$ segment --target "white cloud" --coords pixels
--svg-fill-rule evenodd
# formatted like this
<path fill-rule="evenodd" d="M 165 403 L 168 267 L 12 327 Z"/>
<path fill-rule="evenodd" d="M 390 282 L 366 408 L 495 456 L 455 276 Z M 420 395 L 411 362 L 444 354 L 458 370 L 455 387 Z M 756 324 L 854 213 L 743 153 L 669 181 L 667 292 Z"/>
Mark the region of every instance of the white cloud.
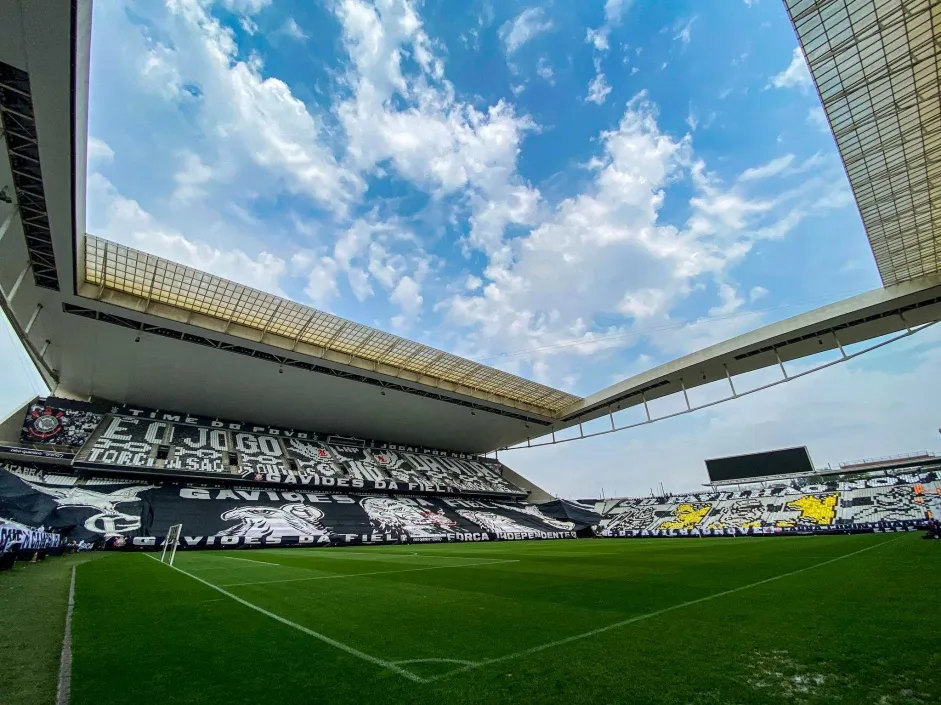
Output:
<path fill-rule="evenodd" d="M 283 296 L 280 280 L 287 270 L 285 260 L 265 251 L 252 256 L 239 249 L 223 249 L 204 242 L 189 239 L 173 228 L 159 221 L 136 201 L 122 196 L 112 183 L 99 174 L 93 172 L 88 178 L 88 226 L 91 233 L 249 286 Z"/>
<path fill-rule="evenodd" d="M 601 63 L 600 59 L 596 57 L 594 63 L 596 74 L 588 86 L 588 94 L 585 100 L 600 105 L 604 103 L 607 97 L 611 93 L 612 88 L 606 81 L 604 73 L 601 70 Z"/>
<path fill-rule="evenodd" d="M 687 46 L 691 40 L 691 29 L 694 22 L 698 19 L 695 15 L 684 22 L 678 23 L 677 28 L 677 33 L 674 37 L 674 40 L 678 41 Z"/>
<path fill-rule="evenodd" d="M 741 297 L 733 286 L 726 282 L 719 283 L 718 291 L 720 300 L 720 304 L 709 309 L 709 316 L 725 316 L 737 312 L 745 302 L 745 299 Z"/>
<path fill-rule="evenodd" d="M 184 151 L 181 155 L 181 169 L 174 174 L 175 189 L 172 196 L 172 201 L 185 202 L 192 201 L 202 197 L 206 193 L 204 186 L 211 181 L 214 172 L 194 152 Z"/>
<path fill-rule="evenodd" d="M 747 169 L 740 175 L 739 180 L 744 182 L 764 179 L 776 176 L 787 170 L 790 166 L 794 159 L 794 154 L 786 154 L 767 163 L 761 166 Z"/>
<path fill-rule="evenodd" d="M 89 136 L 87 144 L 87 160 L 91 165 L 95 165 L 103 163 L 109 163 L 113 161 L 114 153 L 112 149 L 105 141 Z"/>
<path fill-rule="evenodd" d="M 633 0 L 606 0 L 604 10 L 605 21 L 602 26 L 596 29 L 588 29 L 586 36 L 586 42 L 591 43 L 598 52 L 606 52 L 609 48 L 609 36 L 612 30 L 620 24 L 624 15 L 625 15 L 633 3 Z"/>
<path fill-rule="evenodd" d="M 220 24 L 202 3 L 177 1 L 169 5 L 169 16 L 152 18 L 161 24 L 162 33 L 173 37 L 172 47 L 150 39 L 151 32 L 146 33 L 137 26 L 128 25 L 148 47 L 140 79 L 170 101 L 191 101 L 191 109 L 207 140 L 230 160 L 245 158 L 274 178 L 289 192 L 310 197 L 327 209 L 342 214 L 363 188 L 360 178 L 339 164 L 330 149 L 323 126 L 283 81 L 263 75 L 264 65 L 256 55 L 241 59 L 231 30 Z M 264 9 L 265 2 L 234 2 L 232 10 L 254 13 Z"/>
<path fill-rule="evenodd" d="M 537 64 L 536 72 L 542 79 L 554 85 L 554 70 L 546 57 L 541 57 Z"/>
<path fill-rule="evenodd" d="M 826 134 L 830 134 L 830 127 L 824 110 L 822 106 L 814 106 L 809 109 L 807 118 L 807 122 Z"/>
<path fill-rule="evenodd" d="M 540 34 L 547 32 L 553 28 L 553 24 L 551 20 L 546 19 L 543 8 L 535 7 L 525 10 L 512 20 L 505 23 L 499 30 L 499 35 L 505 46 L 507 54 L 511 54 L 515 52 L 522 46 Z"/>
<path fill-rule="evenodd" d="M 420 313 L 423 301 L 423 298 L 420 293 L 421 289 L 420 285 L 409 276 L 404 276 L 399 281 L 395 288 L 390 295 L 390 301 L 401 309 L 404 315 L 413 318 Z"/>
<path fill-rule="evenodd" d="M 273 0 L 222 0 L 223 6 L 230 11 L 247 15 L 253 15 L 257 14 L 270 5 Z"/>
<path fill-rule="evenodd" d="M 769 85 L 778 88 L 798 88 L 802 90 L 808 90 L 813 84 L 812 78 L 809 69 L 802 51 L 800 47 L 794 47 L 790 64 L 782 71 L 771 78 Z"/>
<path fill-rule="evenodd" d="M 304 32 L 293 17 L 289 17 L 284 23 L 281 30 L 288 36 L 299 41 L 305 41 L 309 36 Z"/>
<path fill-rule="evenodd" d="M 695 131 L 699 125 L 699 119 L 697 114 L 691 102 L 688 111 L 686 122 L 691 131 Z"/>
<path fill-rule="evenodd" d="M 769 294 L 769 290 L 764 287 L 760 286 L 755 286 L 750 289 L 749 295 L 749 302 L 755 302 L 763 298 Z"/>

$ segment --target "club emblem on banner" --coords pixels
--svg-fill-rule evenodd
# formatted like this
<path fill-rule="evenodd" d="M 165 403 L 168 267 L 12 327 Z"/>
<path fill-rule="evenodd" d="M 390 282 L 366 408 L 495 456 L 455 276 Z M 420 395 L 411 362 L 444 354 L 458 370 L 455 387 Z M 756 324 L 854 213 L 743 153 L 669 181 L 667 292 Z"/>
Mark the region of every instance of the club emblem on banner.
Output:
<path fill-rule="evenodd" d="M 64 411 L 58 410 L 54 410 L 48 407 L 43 409 L 34 408 L 31 412 L 26 424 L 27 432 L 30 436 L 45 441 L 58 435 L 63 429 L 67 422 Z"/>

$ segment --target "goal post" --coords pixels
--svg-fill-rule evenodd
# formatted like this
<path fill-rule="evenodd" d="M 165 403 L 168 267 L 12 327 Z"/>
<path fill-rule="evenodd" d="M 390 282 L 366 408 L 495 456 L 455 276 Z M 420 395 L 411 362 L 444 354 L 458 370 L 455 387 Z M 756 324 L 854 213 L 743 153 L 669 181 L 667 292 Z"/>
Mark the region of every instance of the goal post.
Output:
<path fill-rule="evenodd" d="M 173 566 L 174 559 L 182 529 L 182 524 L 177 524 L 169 527 L 167 535 L 163 547 L 160 560 L 163 563 L 169 554 L 168 565 Z"/>

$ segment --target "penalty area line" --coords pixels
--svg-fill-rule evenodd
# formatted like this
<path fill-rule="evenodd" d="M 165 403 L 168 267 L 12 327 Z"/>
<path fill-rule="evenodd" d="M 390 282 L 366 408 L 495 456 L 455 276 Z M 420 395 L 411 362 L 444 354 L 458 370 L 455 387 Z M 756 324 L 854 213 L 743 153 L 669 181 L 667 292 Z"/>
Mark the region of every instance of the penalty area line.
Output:
<path fill-rule="evenodd" d="M 502 656 L 484 660 L 480 662 L 427 678 L 426 682 L 431 682 L 467 671 L 529 655 L 584 639 L 677 610 L 750 589 L 837 562 L 896 541 L 903 537 L 897 537 L 865 548 L 811 565 L 748 584 L 674 605 L 658 610 L 633 617 L 599 628 Z"/>
<path fill-rule="evenodd" d="M 248 608 L 353 656 L 365 661 L 392 671 L 409 680 L 418 683 L 427 683 L 428 679 L 419 676 L 394 663 L 368 654 L 344 643 L 280 616 L 233 594 L 220 587 L 175 566 L 167 566 L 172 569 L 214 590 Z M 148 554 L 143 554 L 154 560 L 160 562 L 158 559 Z"/>

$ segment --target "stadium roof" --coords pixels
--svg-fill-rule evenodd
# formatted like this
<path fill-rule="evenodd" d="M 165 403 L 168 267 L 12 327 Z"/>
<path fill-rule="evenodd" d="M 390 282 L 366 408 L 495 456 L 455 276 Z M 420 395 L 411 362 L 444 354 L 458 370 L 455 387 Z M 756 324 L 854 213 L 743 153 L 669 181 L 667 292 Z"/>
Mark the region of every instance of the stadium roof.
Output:
<path fill-rule="evenodd" d="M 884 285 L 890 285 L 937 272 L 941 266 L 941 197 L 938 190 L 941 171 L 941 59 L 938 30 L 941 25 L 941 11 L 936 0 L 787 0 L 787 5 L 839 149 Z"/>
<path fill-rule="evenodd" d="M 360 324 L 115 243 L 88 235 L 84 244 L 84 280 L 91 288 L 86 294 L 98 299 L 144 312 L 160 311 L 162 317 L 176 318 L 173 309 L 182 314 L 186 323 L 225 331 L 287 350 L 320 358 L 331 357 L 346 364 L 381 372 L 397 377 L 410 373 L 416 379 L 440 388 L 443 384 L 484 394 L 492 401 L 521 404 L 533 410 L 550 415 L 580 400 L 577 396 Z"/>
<path fill-rule="evenodd" d="M 0 305 L 46 383 L 60 396 L 96 397 L 121 403 L 470 452 L 484 452 L 549 434 L 664 396 L 800 358 L 941 319 L 941 280 L 932 204 L 939 124 L 936 34 L 931 2 L 880 2 L 873 0 L 788 3 L 834 129 L 886 287 L 779 322 L 652 369 L 583 399 L 462 358 L 95 237 L 85 238 L 85 188 L 91 1 L 44 3 L 9 0 L 0 6 L 0 190 L 7 186 L 15 205 L 0 204 Z"/>

